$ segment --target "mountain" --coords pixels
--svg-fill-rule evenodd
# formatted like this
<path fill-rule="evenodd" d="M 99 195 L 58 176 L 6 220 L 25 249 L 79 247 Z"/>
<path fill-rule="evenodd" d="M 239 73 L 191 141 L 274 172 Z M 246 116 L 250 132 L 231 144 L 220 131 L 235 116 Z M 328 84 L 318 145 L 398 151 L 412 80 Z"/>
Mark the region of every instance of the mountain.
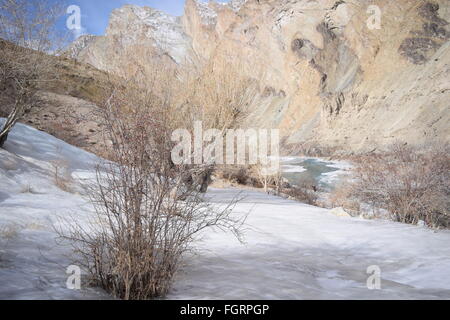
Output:
<path fill-rule="evenodd" d="M 259 80 L 263 101 L 253 110 L 249 119 L 252 126 L 281 129 L 285 147 L 293 153 L 338 153 L 369 152 L 398 140 L 415 145 L 450 139 L 450 114 L 449 110 L 450 90 L 450 2 L 446 0 L 380 0 L 375 3 L 368 0 L 325 0 L 321 1 L 301 0 L 244 0 L 221 3 L 187 0 L 183 17 L 174 17 L 152 8 L 128 5 L 112 12 L 105 36 L 82 36 L 69 49 L 71 57 L 105 71 L 122 75 L 133 75 L 137 68 L 154 68 L 157 63 L 167 63 L 179 68 L 187 62 L 224 60 L 230 63 L 246 66 L 243 70 L 250 77 L 257 77 L 256 70 L 262 70 L 265 76 Z M 380 20 L 379 28 L 375 25 L 378 11 Z"/>

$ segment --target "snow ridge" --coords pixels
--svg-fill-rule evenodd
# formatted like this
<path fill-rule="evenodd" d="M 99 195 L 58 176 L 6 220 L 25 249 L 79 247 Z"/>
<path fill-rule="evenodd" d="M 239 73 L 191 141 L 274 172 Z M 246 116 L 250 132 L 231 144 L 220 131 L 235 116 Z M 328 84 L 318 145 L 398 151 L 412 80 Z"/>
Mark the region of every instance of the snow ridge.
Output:
<path fill-rule="evenodd" d="M 248 0 L 232 0 L 229 2 L 229 6 L 234 10 L 232 11 L 238 12 L 241 8 L 247 1 Z"/>

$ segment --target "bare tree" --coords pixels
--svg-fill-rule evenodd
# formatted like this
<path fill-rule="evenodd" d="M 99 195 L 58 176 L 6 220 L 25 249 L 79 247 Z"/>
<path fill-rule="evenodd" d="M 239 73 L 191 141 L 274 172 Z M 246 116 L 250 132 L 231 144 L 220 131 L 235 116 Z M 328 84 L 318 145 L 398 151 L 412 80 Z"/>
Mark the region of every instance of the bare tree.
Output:
<path fill-rule="evenodd" d="M 202 170 L 202 167 L 177 166 L 169 161 L 172 147 L 171 136 L 171 109 L 159 98 L 150 93 L 133 89 L 130 82 L 127 87 L 115 90 L 103 108 L 99 110 L 102 116 L 105 135 L 111 146 L 110 161 L 106 161 L 98 167 L 96 181 L 89 189 L 89 196 L 95 208 L 97 220 L 87 228 L 74 221 L 71 233 L 62 236 L 71 241 L 82 258 L 80 262 L 89 272 L 94 283 L 121 299 L 147 299 L 164 296 L 169 289 L 174 276 L 180 265 L 183 254 L 192 249 L 191 243 L 197 239 L 201 231 L 213 227 L 228 230 L 241 239 L 241 227 L 245 219 L 244 216 L 235 217 L 230 213 L 236 201 L 220 206 L 214 206 L 201 197 L 198 190 L 185 187 L 185 178 L 192 175 L 194 170 Z"/>
<path fill-rule="evenodd" d="M 281 194 L 283 188 L 283 184 L 284 180 L 282 174 L 281 167 L 276 170 L 269 170 L 268 166 L 266 166 L 260 163 L 256 165 L 252 166 L 253 173 L 257 178 L 266 193 L 269 193 L 270 188 L 274 188 L 273 189 L 277 195 Z"/>
<path fill-rule="evenodd" d="M 178 126 L 193 132 L 193 124 L 197 121 L 201 121 L 204 130 L 213 129 L 218 130 L 223 140 L 228 129 L 239 128 L 245 126 L 249 112 L 258 100 L 259 88 L 257 81 L 248 77 L 248 73 L 243 72 L 245 67 L 227 55 L 205 64 L 198 60 L 196 65 L 190 64 L 180 71 L 179 77 L 181 85 L 175 95 L 175 103 L 178 117 Z M 210 163 L 208 170 L 202 170 L 201 175 L 196 175 L 191 179 L 200 183 L 200 191 L 206 192 L 212 175 L 216 168 L 215 159 L 204 159 L 204 163 Z M 256 70 L 252 74 L 257 74 Z"/>
<path fill-rule="evenodd" d="M 36 95 L 40 82 L 49 81 L 54 77 L 51 66 L 54 62 L 47 54 L 55 50 L 56 30 L 55 24 L 57 19 L 62 12 L 61 7 L 55 3 L 47 1 L 9 0 L 0 0 L 0 87 L 3 93 L 1 101 L 3 105 L 2 109 L 9 114 L 0 131 L 0 148 L 6 142 L 9 132 L 24 113 L 36 103 Z"/>

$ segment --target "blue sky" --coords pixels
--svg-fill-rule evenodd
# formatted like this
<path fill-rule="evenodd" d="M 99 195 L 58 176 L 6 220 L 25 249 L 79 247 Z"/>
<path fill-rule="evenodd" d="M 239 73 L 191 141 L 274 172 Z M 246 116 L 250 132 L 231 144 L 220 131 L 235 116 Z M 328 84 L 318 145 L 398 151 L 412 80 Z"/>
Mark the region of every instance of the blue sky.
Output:
<path fill-rule="evenodd" d="M 112 10 L 120 7 L 126 4 L 134 4 L 142 6 L 147 6 L 161 10 L 173 15 L 179 16 L 183 14 L 185 0 L 65 0 L 64 4 L 71 5 L 78 5 L 81 10 L 81 24 L 83 33 L 98 35 L 103 35 L 108 23 L 109 16 Z M 227 0 L 220 0 L 220 2 L 227 2 Z M 65 26 L 65 21 L 60 25 Z"/>

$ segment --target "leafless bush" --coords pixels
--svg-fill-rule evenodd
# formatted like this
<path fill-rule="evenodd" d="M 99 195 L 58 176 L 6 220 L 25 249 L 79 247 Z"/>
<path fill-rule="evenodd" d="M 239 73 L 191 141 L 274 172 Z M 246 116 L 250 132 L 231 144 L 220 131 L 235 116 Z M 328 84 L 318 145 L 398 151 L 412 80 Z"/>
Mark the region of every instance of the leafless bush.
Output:
<path fill-rule="evenodd" d="M 49 59 L 47 53 L 56 50 L 56 21 L 62 12 L 61 7 L 53 2 L 45 1 L 31 2 L 27 0 L 0 0 L 0 87 L 1 91 L 0 100 L 3 114 L 8 114 L 7 120 L 0 129 L 0 147 L 4 144 L 10 131 L 23 114 L 36 104 L 38 84 L 50 80 L 56 76 L 51 72 L 55 59 Z"/>
<path fill-rule="evenodd" d="M 417 224 L 421 220 L 431 227 L 449 227 L 450 193 L 450 158 L 449 154 L 450 148 L 448 144 L 442 143 L 424 147 L 413 147 L 402 144 L 394 144 L 387 153 L 366 156 L 356 161 L 356 165 L 353 184 L 354 196 L 358 199 L 373 206 L 385 209 L 390 213 L 393 220 L 405 223 Z"/>
<path fill-rule="evenodd" d="M 283 180 L 281 170 L 277 170 L 273 172 L 271 171 L 265 166 L 261 164 L 252 166 L 253 175 L 257 177 L 265 192 L 269 192 L 270 187 L 275 191 L 278 196 L 283 188 Z"/>
<path fill-rule="evenodd" d="M 296 185 L 292 186 L 283 189 L 283 193 L 296 200 L 300 202 L 312 205 L 317 205 L 318 195 L 317 193 L 318 189 L 314 181 L 302 181 Z"/>
<path fill-rule="evenodd" d="M 18 236 L 20 229 L 19 225 L 11 224 L 9 225 L 0 226 L 0 264 L 2 259 L 2 255 L 4 254 L 4 250 L 7 246 L 8 242 L 14 239 Z"/>
<path fill-rule="evenodd" d="M 232 183 L 236 183 L 242 185 L 249 186 L 257 188 L 261 188 L 264 186 L 260 182 L 254 171 L 251 167 L 247 166 L 220 166 L 216 171 L 216 175 L 221 179 L 228 181 Z"/>
<path fill-rule="evenodd" d="M 258 92 L 259 88 L 255 80 L 248 77 L 244 71 L 245 67 L 227 55 L 223 57 L 218 58 L 204 65 L 200 60 L 196 65 L 188 65 L 180 75 L 182 85 L 176 94 L 176 98 L 179 111 L 184 115 L 180 118 L 182 127 L 188 128 L 196 121 L 202 121 L 205 130 L 212 128 L 220 130 L 224 135 L 226 129 L 241 127 L 245 121 L 254 104 L 258 99 Z M 252 74 L 258 77 L 257 70 L 253 70 Z"/>
<path fill-rule="evenodd" d="M 355 192 L 353 183 L 348 179 L 344 179 L 332 190 L 329 196 L 329 203 L 333 209 L 334 208 L 341 207 L 350 212 L 356 214 L 360 212 L 360 204 L 356 197 L 354 196 Z"/>
<path fill-rule="evenodd" d="M 96 183 L 89 188 L 90 199 L 94 206 L 97 218 L 96 222 L 85 227 L 74 221 L 72 231 L 62 236 L 74 243 L 76 251 L 82 258 L 81 263 L 89 272 L 94 283 L 120 299 L 147 299 L 164 296 L 168 292 L 174 276 L 179 268 L 183 254 L 192 249 L 192 244 L 203 230 L 213 227 L 230 231 L 241 240 L 241 227 L 245 218 L 231 216 L 231 210 L 236 201 L 220 207 L 215 206 L 203 200 L 199 193 L 198 189 L 186 187 L 185 180 L 202 170 L 208 168 L 179 165 L 174 165 L 170 160 L 172 145 L 170 138 L 171 133 L 170 110 L 163 101 L 150 94 L 135 92 L 128 86 L 123 93 L 119 89 L 109 98 L 103 111 L 103 128 L 111 147 L 110 161 L 103 163 L 98 167 Z"/>
<path fill-rule="evenodd" d="M 69 193 L 73 192 L 72 184 L 73 182 L 69 172 L 68 171 L 68 165 L 66 161 L 60 160 L 53 160 L 55 161 L 51 161 L 51 163 L 53 170 L 53 176 L 55 185 L 60 189 L 64 191 Z"/>

